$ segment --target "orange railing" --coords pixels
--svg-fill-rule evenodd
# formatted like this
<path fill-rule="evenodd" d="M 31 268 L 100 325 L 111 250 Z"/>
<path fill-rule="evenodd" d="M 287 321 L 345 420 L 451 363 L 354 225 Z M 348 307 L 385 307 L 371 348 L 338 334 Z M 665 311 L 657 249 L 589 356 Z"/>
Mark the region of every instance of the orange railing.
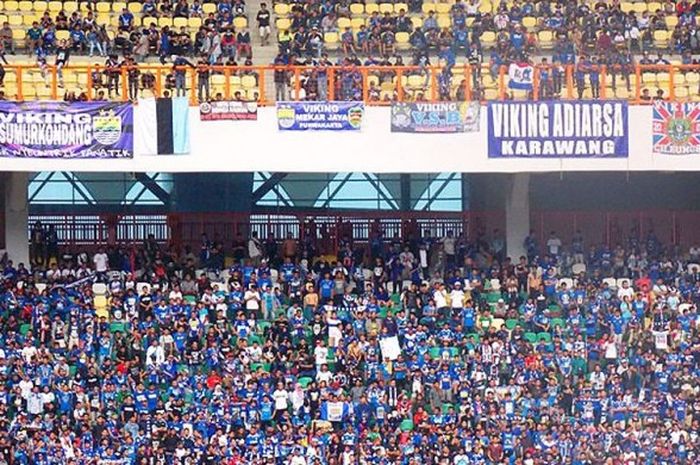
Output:
<path fill-rule="evenodd" d="M 443 68 L 437 66 L 421 68 L 413 66 L 328 67 L 323 69 L 303 66 L 215 66 L 177 69 L 184 74 L 184 79 L 175 79 L 172 66 L 145 64 L 137 66 L 138 77 L 130 79 L 131 68 L 123 67 L 111 71 L 100 65 L 71 65 L 59 70 L 55 66 L 9 65 L 5 67 L 5 98 L 21 100 L 61 100 L 72 91 L 76 98 L 87 100 L 102 98 L 125 101 L 133 96 L 149 96 L 186 95 L 193 106 L 205 98 L 214 99 L 257 101 L 261 105 L 272 105 L 279 95 L 288 100 L 362 100 L 371 105 L 386 105 L 393 101 L 486 100 L 516 100 L 577 99 L 581 91 L 583 98 L 594 98 L 590 74 L 586 73 L 582 85 L 575 65 L 563 66 L 556 81 L 552 79 L 552 67 L 535 66 L 532 90 L 510 90 L 507 66 L 490 68 L 488 64 L 476 67 L 466 64 L 452 67 L 449 83 L 442 77 Z M 660 89 L 664 99 L 700 101 L 700 65 L 633 65 L 626 72 L 604 66 L 599 67 L 598 99 L 623 99 L 635 104 L 643 104 L 654 98 Z M 199 72 L 209 72 L 209 79 L 200 79 Z M 326 84 L 319 86 L 309 85 L 316 79 Z"/>

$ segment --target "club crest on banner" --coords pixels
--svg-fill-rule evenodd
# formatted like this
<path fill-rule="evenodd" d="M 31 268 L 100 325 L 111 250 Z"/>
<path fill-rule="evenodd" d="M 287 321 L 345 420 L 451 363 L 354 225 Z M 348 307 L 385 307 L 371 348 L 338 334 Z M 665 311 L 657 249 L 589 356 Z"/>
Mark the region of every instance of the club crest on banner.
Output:
<path fill-rule="evenodd" d="M 700 153 L 700 106 L 696 103 L 687 103 L 660 101 L 655 101 L 653 108 L 652 135 L 653 139 L 653 153 L 675 155 L 695 154 Z"/>

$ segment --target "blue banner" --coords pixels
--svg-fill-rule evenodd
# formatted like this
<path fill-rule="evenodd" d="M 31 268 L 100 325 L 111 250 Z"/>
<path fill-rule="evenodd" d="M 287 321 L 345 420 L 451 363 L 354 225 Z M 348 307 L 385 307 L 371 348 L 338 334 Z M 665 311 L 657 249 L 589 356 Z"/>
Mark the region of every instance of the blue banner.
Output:
<path fill-rule="evenodd" d="M 391 110 L 391 132 L 429 133 L 479 132 L 480 116 L 480 102 L 437 102 L 433 103 L 423 102 L 413 103 L 393 103 Z"/>
<path fill-rule="evenodd" d="M 133 106 L 129 103 L 99 102 L 14 102 L 2 101 L 0 105 L 0 157 L 25 158 L 55 158 L 59 159 L 78 158 L 133 158 Z"/>
<path fill-rule="evenodd" d="M 628 106 L 626 101 L 578 101 L 572 102 L 552 101 L 550 102 L 488 102 L 488 158 L 528 157 L 536 158 L 628 158 Z"/>
<path fill-rule="evenodd" d="M 364 104 L 360 102 L 277 102 L 276 108 L 279 130 L 332 130 L 336 131 L 355 130 L 360 130 L 364 111 Z"/>

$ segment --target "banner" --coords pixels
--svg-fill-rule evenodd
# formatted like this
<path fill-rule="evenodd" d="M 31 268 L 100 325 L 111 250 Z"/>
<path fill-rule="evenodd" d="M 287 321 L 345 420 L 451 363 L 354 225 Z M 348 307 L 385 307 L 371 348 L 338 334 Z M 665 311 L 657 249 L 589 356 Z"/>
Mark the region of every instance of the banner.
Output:
<path fill-rule="evenodd" d="M 401 350 L 398 338 L 396 335 L 391 337 L 380 338 L 380 347 L 382 354 L 382 359 L 388 358 L 393 361 L 397 359 L 401 353 Z"/>
<path fill-rule="evenodd" d="M 364 104 L 360 102 L 277 102 L 276 108 L 277 112 L 278 126 L 280 130 L 360 130 L 364 111 Z"/>
<path fill-rule="evenodd" d="M 257 120 L 258 107 L 256 102 L 224 101 L 215 101 L 201 103 L 199 107 L 201 121 L 224 120 Z"/>
<path fill-rule="evenodd" d="M 428 133 L 479 132 L 480 116 L 480 102 L 441 102 L 439 103 L 393 103 L 391 111 L 391 132 Z"/>
<path fill-rule="evenodd" d="M 655 348 L 658 350 L 668 350 L 668 331 L 654 331 L 653 333 L 655 344 Z"/>
<path fill-rule="evenodd" d="M 552 102 L 488 102 L 488 158 L 517 157 L 553 158 L 628 157 L 628 107 L 626 101 L 590 101 L 568 102 L 550 101 Z"/>
<path fill-rule="evenodd" d="M 133 158 L 133 106 L 129 103 L 95 102 L 18 102 L 0 101 L 0 156 L 16 158 Z"/>
<path fill-rule="evenodd" d="M 533 80 L 534 70 L 533 66 L 527 63 L 511 63 L 508 70 L 509 78 L 509 87 L 512 89 L 527 90 L 531 90 L 533 86 Z"/>
<path fill-rule="evenodd" d="M 653 106 L 652 129 L 653 143 L 652 152 L 658 154 L 678 155 L 695 154 L 700 153 L 700 104 L 695 102 L 691 103 L 671 102 L 656 100 Z"/>

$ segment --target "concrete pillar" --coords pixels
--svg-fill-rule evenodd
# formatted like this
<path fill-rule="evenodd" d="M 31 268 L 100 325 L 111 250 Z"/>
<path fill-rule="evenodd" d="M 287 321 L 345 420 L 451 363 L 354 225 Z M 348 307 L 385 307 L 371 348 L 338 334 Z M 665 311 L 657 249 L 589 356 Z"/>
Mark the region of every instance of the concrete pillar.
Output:
<path fill-rule="evenodd" d="M 5 216 L 4 221 L 5 226 L 4 231 L 5 239 L 4 244 L 9 258 L 14 262 L 15 266 L 19 263 L 23 263 L 29 268 L 28 222 L 28 201 L 27 197 L 28 187 L 28 173 L 20 172 L 14 172 L 12 173 L 7 173 L 3 176 L 4 192 L 4 212 Z"/>
<path fill-rule="evenodd" d="M 506 253 L 515 263 L 521 255 L 527 255 L 524 246 L 524 240 L 529 233 L 530 229 L 530 212 L 529 191 L 530 175 L 527 173 L 517 173 L 509 176 L 507 184 L 505 203 L 506 229 Z"/>

